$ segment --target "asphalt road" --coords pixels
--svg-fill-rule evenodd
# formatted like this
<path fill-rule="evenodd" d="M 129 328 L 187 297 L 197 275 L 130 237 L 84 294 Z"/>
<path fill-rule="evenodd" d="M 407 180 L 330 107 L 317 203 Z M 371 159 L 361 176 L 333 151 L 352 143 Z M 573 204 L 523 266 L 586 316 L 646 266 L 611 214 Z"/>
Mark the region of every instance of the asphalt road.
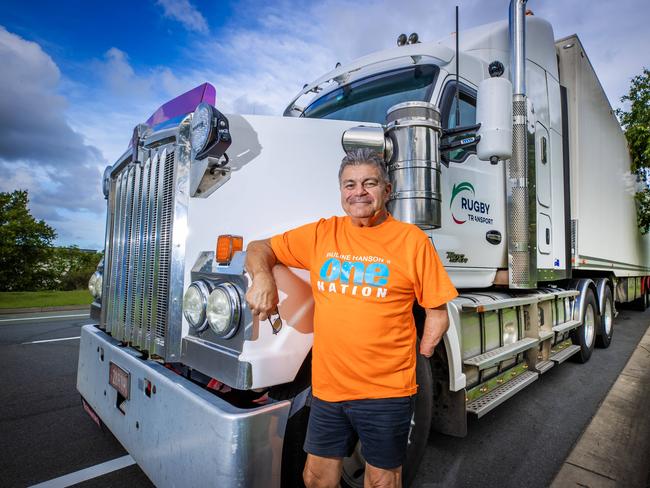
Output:
<path fill-rule="evenodd" d="M 67 474 L 124 456 L 126 452 L 110 432 L 102 432 L 90 419 L 81 406 L 79 394 L 76 390 L 76 376 L 79 339 L 27 344 L 23 343 L 79 336 L 81 326 L 90 323 L 89 315 L 73 317 L 82 313 L 69 311 L 56 314 L 40 313 L 20 316 L 21 321 L 9 321 L 10 317 L 0 315 L 0 389 L 2 396 L 0 409 L 0 487 L 23 487 L 54 479 Z M 139 468 L 134 465 L 77 485 L 88 487 L 130 486 L 139 487 L 153 486 Z M 64 316 L 57 318 L 21 320 L 30 317 L 55 316 Z"/>
<path fill-rule="evenodd" d="M 589 362 L 583 365 L 568 362 L 553 368 L 525 390 L 478 421 L 470 417 L 469 434 L 463 439 L 433 434 L 415 483 L 415 487 L 543 487 L 548 486 L 582 432 L 586 427 L 650 323 L 650 311 L 641 313 L 623 310 L 616 321 L 614 339 L 608 350 L 597 349 Z M 19 322 L 8 316 L 0 316 L 0 449 L 0 487 L 23 487 L 51 480 L 125 456 L 126 452 L 109 432 L 102 432 L 89 418 L 80 405 L 80 397 L 75 388 L 79 332 L 81 326 L 90 322 L 88 315 L 71 317 L 80 312 L 63 312 L 56 314 L 21 315 Z M 86 481 L 76 486 L 93 487 L 123 486 L 148 487 L 152 484 L 137 466 L 133 465 Z"/>

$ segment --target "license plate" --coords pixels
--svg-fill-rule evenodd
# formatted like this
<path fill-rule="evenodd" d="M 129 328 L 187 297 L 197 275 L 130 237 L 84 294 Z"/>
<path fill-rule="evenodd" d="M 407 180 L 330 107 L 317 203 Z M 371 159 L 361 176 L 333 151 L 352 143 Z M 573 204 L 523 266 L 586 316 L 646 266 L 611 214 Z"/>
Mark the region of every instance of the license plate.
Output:
<path fill-rule="evenodd" d="M 110 362 L 109 369 L 109 384 L 117 390 L 125 399 L 129 400 L 130 382 L 130 374 L 112 362 Z"/>

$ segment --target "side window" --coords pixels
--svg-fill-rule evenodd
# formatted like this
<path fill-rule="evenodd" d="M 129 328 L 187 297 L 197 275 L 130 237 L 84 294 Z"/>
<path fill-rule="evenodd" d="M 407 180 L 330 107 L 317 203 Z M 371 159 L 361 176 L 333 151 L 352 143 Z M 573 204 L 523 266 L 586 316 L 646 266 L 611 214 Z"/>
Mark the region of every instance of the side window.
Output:
<path fill-rule="evenodd" d="M 442 110 L 441 115 L 443 128 L 451 128 L 476 124 L 476 93 L 473 89 L 461 84 L 459 90 L 459 120 L 457 120 L 456 99 L 456 82 L 451 82 L 446 85 L 443 91 L 441 102 Z M 471 154 L 476 154 L 476 147 L 474 145 L 464 148 L 456 149 L 448 153 L 450 161 L 458 162 L 462 162 Z M 459 140 L 463 138 L 463 134 L 449 139 L 451 141 Z"/>

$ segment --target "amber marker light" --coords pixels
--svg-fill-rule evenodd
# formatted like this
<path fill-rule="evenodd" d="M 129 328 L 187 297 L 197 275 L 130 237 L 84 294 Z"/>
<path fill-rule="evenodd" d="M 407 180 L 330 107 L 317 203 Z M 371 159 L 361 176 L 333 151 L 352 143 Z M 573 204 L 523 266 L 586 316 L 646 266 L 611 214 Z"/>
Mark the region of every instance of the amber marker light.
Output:
<path fill-rule="evenodd" d="M 220 235 L 217 240 L 216 255 L 216 260 L 218 264 L 229 264 L 235 252 L 243 250 L 243 236 L 227 235 Z"/>

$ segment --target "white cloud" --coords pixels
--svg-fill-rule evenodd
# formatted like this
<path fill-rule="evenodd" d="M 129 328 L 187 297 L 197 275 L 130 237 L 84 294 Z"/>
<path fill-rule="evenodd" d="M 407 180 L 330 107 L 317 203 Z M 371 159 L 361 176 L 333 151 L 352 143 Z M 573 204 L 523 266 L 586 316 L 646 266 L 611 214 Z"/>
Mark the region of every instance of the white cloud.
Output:
<path fill-rule="evenodd" d="M 5 70 L 0 78 L 0 168 L 1 190 L 28 189 L 30 194 L 30 207 L 34 215 L 49 222 L 58 218 L 63 210 L 73 213 L 81 211 L 89 213 L 101 213 L 104 205 L 99 185 L 104 161 L 98 149 L 86 143 L 82 135 L 71 128 L 66 119 L 66 100 L 57 93 L 60 79 L 60 71 L 54 62 L 36 43 L 27 41 L 0 26 L 0 64 Z M 60 233 L 61 243 L 72 244 L 64 233 Z M 95 228 L 100 232 L 101 225 Z"/>
<path fill-rule="evenodd" d="M 201 13 L 187 0 L 158 0 L 157 3 L 163 7 L 164 15 L 179 22 L 188 30 L 206 34 L 209 32 L 208 23 Z"/>

